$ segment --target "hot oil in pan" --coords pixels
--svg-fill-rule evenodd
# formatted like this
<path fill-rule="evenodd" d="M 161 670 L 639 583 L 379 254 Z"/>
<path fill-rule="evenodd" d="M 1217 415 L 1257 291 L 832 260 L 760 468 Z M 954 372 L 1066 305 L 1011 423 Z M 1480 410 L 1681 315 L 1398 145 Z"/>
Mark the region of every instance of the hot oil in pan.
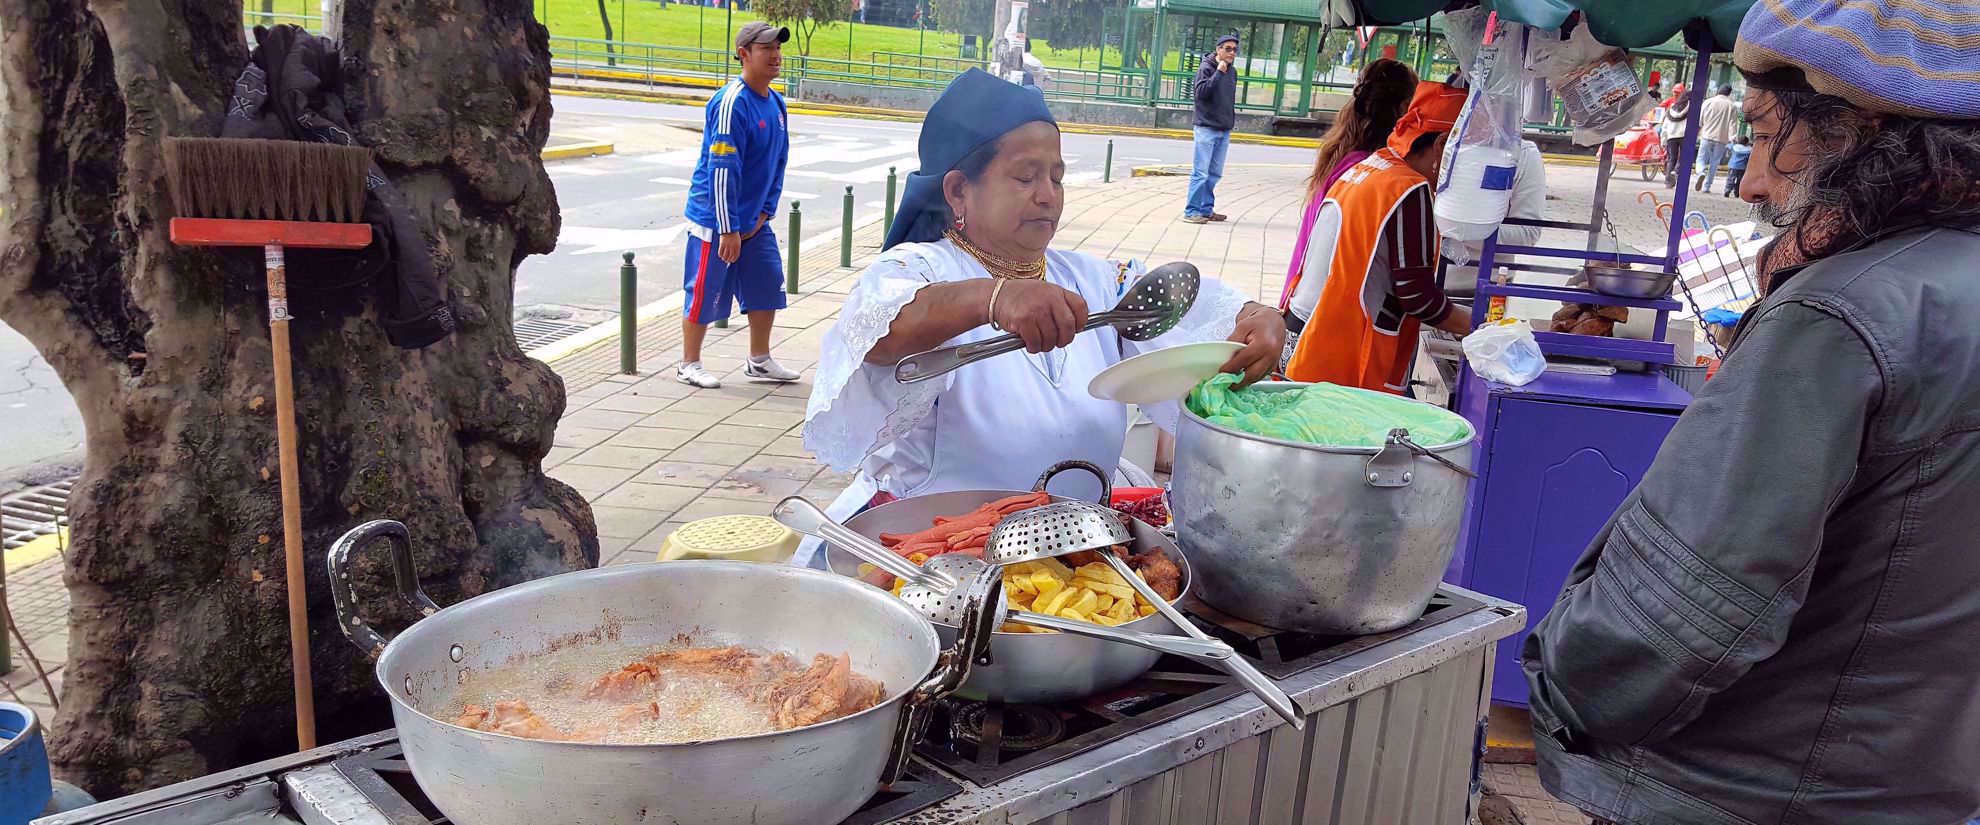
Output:
<path fill-rule="evenodd" d="M 553 651 L 513 665 L 470 674 L 443 718 L 451 720 L 468 704 L 494 707 L 497 702 L 521 700 L 553 727 L 563 731 L 610 730 L 603 738 L 586 740 L 614 744 L 655 744 L 697 741 L 772 732 L 777 729 L 765 705 L 751 701 L 729 683 L 712 675 L 681 668 L 662 668 L 659 689 L 642 690 L 621 699 L 582 699 L 585 689 L 604 675 L 612 673 L 654 651 L 611 645 L 597 645 Z M 652 705 L 648 712 L 619 718 L 639 705 Z"/>

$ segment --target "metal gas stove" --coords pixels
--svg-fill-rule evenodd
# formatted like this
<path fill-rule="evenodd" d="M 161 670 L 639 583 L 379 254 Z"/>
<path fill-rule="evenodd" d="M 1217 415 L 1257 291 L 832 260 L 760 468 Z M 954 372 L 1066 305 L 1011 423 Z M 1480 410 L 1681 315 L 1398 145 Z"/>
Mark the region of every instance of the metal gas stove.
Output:
<path fill-rule="evenodd" d="M 1310 713 L 1305 732 L 1294 731 L 1224 675 L 1183 659 L 1166 657 L 1141 679 L 1119 690 L 1074 702 L 1038 706 L 953 700 L 945 704 L 916 752 L 909 779 L 883 792 L 842 825 L 962 825 L 966 823 L 1083 822 L 1184 825 L 1215 821 L 1270 823 L 1301 821 L 1318 805 L 1340 812 L 1339 821 L 1462 823 L 1473 807 L 1493 644 L 1524 626 L 1524 610 L 1517 605 L 1446 587 L 1417 622 L 1394 632 L 1361 637 L 1329 637 L 1277 632 L 1228 617 L 1201 603 L 1182 603 L 1199 626 L 1233 644 Z M 34 825 L 423 825 L 448 823 L 414 783 L 391 730 L 41 820 Z"/>

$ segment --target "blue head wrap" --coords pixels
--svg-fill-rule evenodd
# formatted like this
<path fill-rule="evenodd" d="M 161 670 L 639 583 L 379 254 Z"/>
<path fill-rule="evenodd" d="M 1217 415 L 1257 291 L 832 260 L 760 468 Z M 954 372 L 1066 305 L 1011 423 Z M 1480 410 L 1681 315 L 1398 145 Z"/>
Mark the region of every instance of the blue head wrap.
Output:
<path fill-rule="evenodd" d="M 943 177 L 976 149 L 1021 126 L 1038 120 L 1057 125 L 1038 88 L 1020 86 L 973 67 L 955 79 L 928 111 L 918 139 L 919 169 L 907 177 L 902 201 L 883 248 L 891 248 L 901 243 L 934 241 L 941 237 L 949 213 L 942 187 Z"/>

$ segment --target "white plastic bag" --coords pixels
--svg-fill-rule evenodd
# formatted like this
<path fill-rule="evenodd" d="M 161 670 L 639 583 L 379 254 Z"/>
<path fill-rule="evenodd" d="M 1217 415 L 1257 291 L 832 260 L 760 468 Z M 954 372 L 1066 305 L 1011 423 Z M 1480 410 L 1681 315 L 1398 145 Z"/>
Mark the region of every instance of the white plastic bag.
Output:
<path fill-rule="evenodd" d="M 1507 217 L 1522 139 L 1520 101 L 1524 83 L 1523 70 L 1525 27 L 1502 20 L 1479 19 L 1487 13 L 1481 8 L 1448 13 L 1446 26 L 1455 54 L 1474 53 L 1466 73 L 1472 88 L 1447 144 L 1436 190 L 1435 213 L 1445 248 L 1461 248 L 1465 242 L 1485 240 Z M 1460 43 L 1476 43 L 1475 50 L 1456 46 Z"/>
<path fill-rule="evenodd" d="M 1463 339 L 1462 349 L 1473 370 L 1485 379 L 1515 387 L 1524 385 L 1538 378 L 1546 370 L 1546 361 L 1529 324 L 1523 320 L 1509 319 L 1502 322 L 1481 327 Z"/>
<path fill-rule="evenodd" d="M 1599 43 L 1583 24 L 1564 39 L 1556 32 L 1533 29 L 1528 48 L 1528 68 L 1546 79 L 1563 101 L 1569 122 L 1575 127 L 1571 139 L 1580 146 L 1597 146 L 1627 131 L 1653 104 L 1630 65 L 1626 51 Z"/>

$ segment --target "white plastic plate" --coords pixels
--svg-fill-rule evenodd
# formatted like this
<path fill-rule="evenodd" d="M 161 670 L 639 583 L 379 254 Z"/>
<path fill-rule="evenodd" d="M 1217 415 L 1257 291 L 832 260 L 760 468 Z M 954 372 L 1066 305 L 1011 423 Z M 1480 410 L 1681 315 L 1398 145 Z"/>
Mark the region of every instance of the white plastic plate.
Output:
<path fill-rule="evenodd" d="M 1099 373 L 1089 382 L 1088 391 L 1093 397 L 1132 404 L 1147 404 L 1180 399 L 1199 383 L 1215 375 L 1243 347 L 1238 342 L 1219 341 L 1185 344 L 1144 353 L 1121 361 Z"/>

